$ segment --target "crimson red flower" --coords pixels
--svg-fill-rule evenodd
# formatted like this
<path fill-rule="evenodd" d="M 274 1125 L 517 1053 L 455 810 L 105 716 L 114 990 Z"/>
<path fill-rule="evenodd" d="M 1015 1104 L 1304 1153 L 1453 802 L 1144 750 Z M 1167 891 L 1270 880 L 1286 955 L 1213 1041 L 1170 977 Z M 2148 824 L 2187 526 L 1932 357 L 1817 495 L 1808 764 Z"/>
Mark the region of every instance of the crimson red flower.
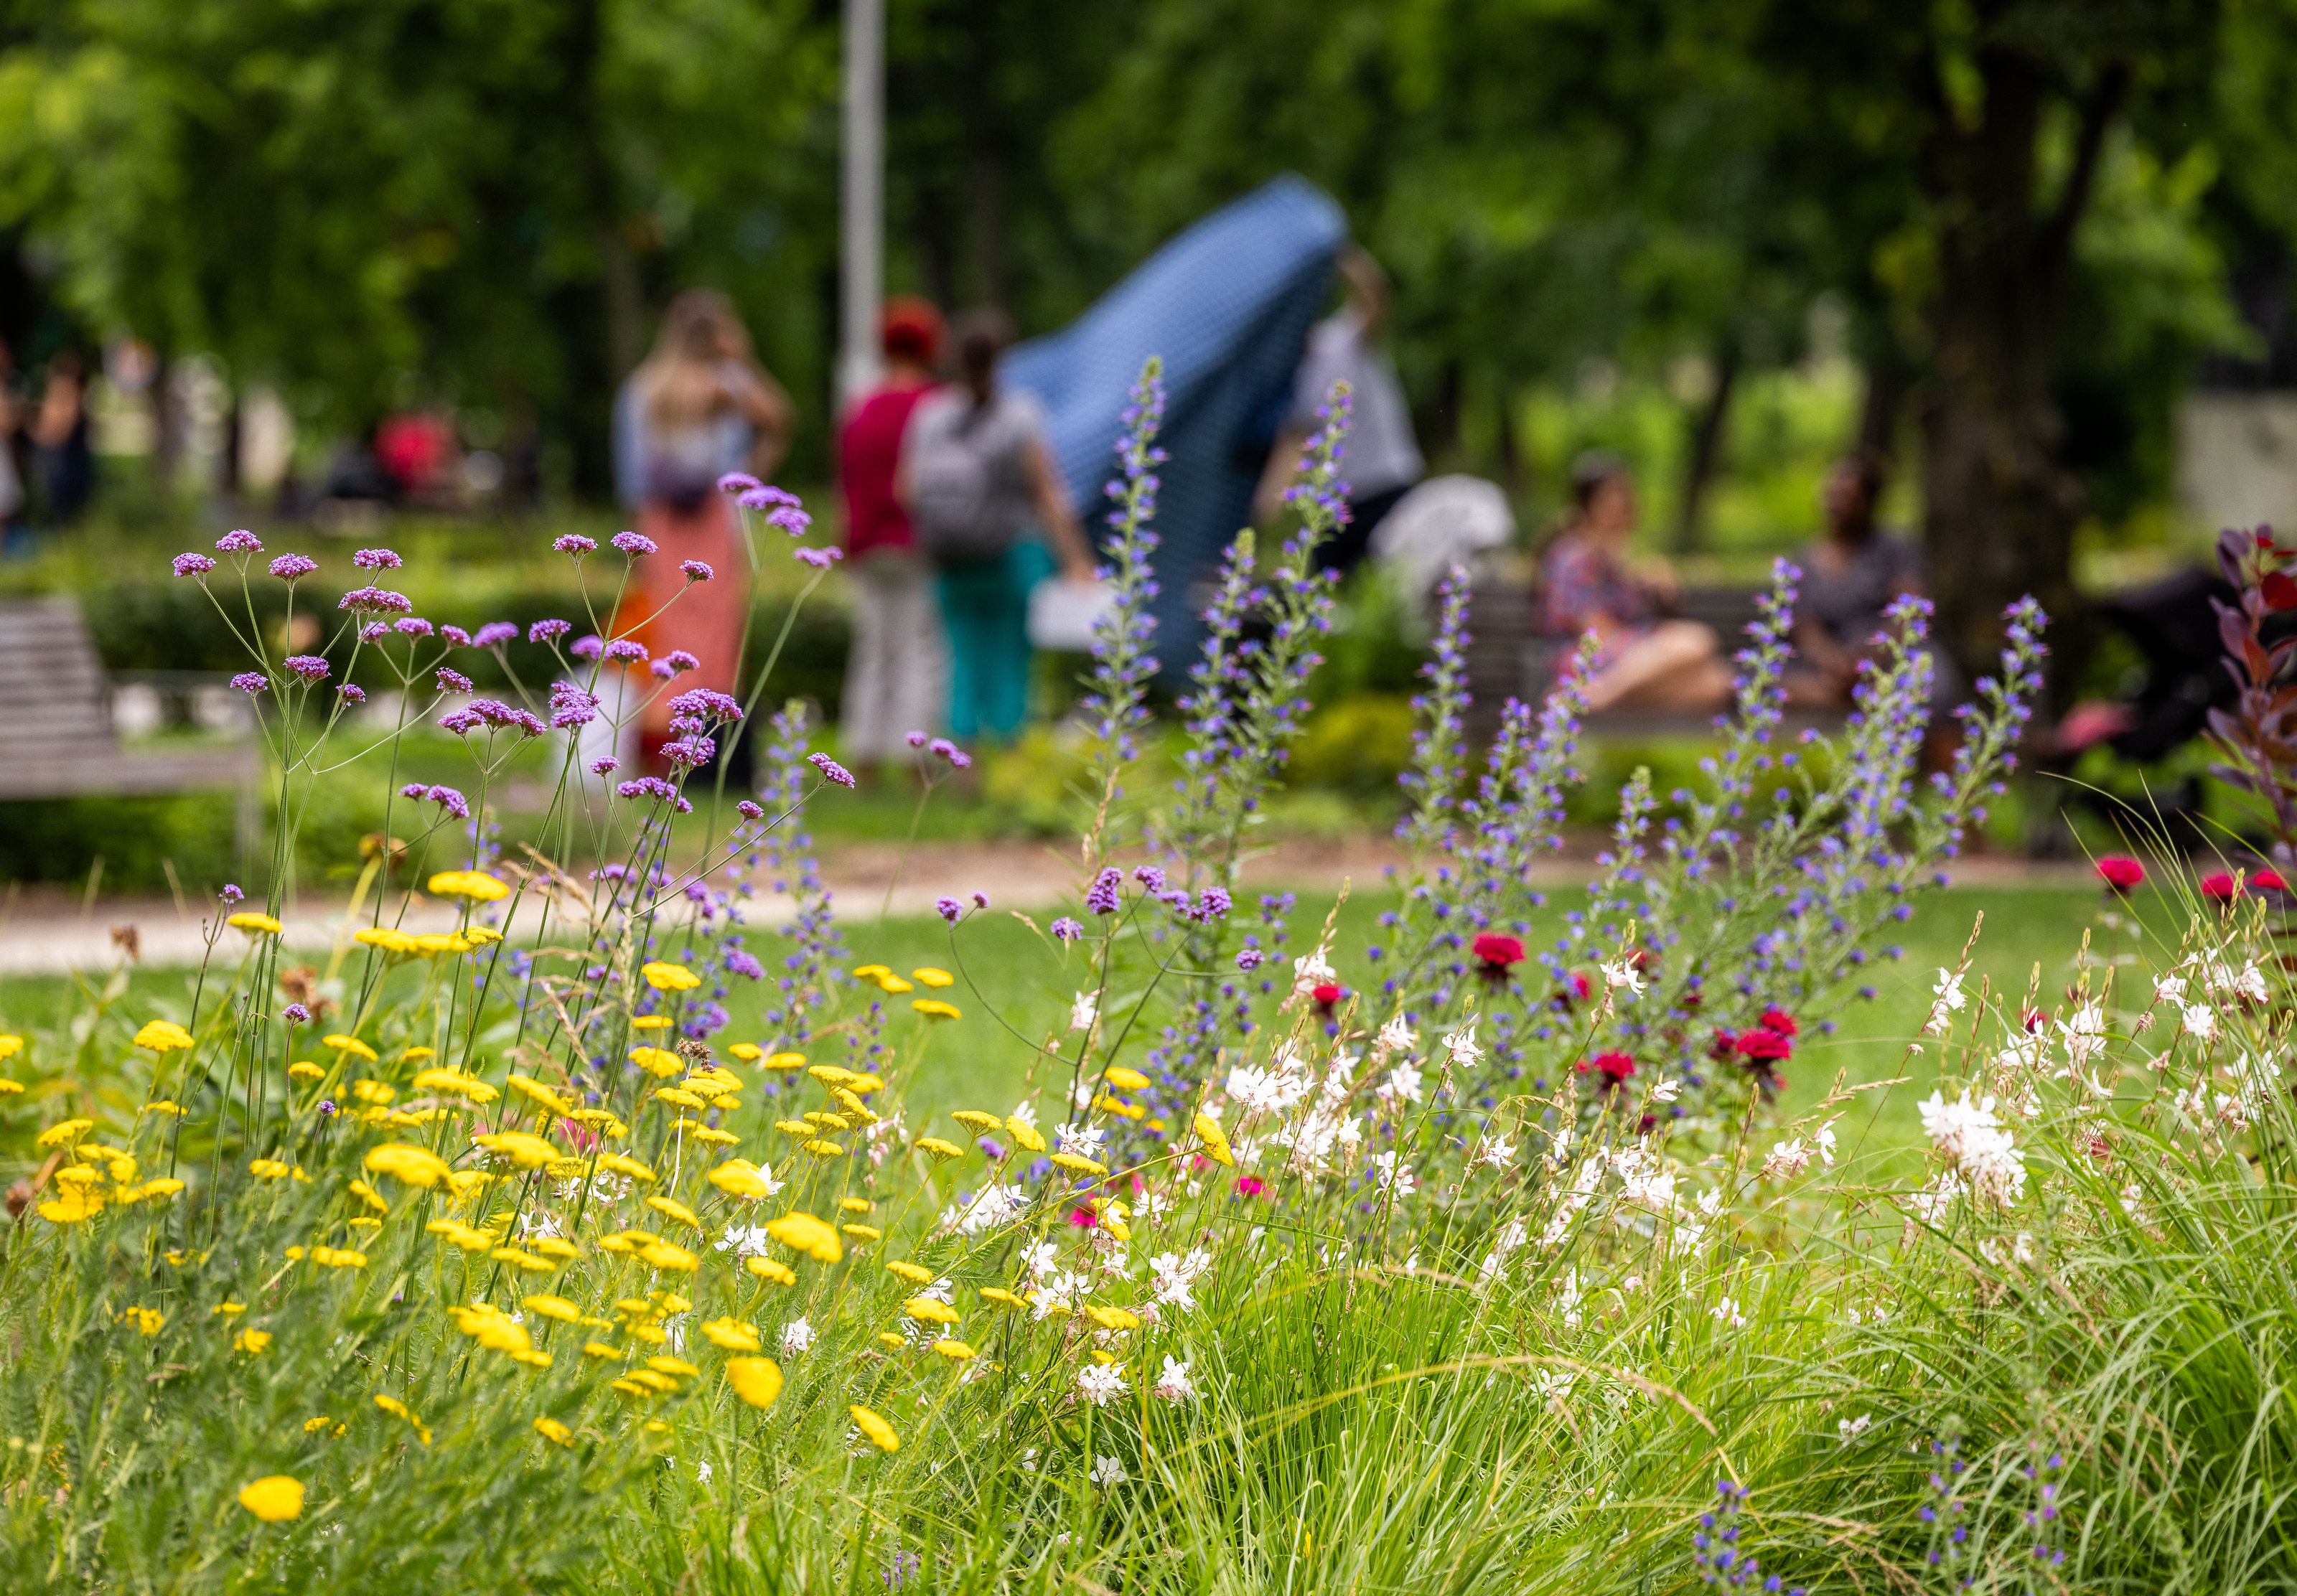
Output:
<path fill-rule="evenodd" d="M 1579 1073 L 1599 1072 L 1604 1076 L 1606 1088 L 1616 1088 L 1637 1072 L 1631 1056 L 1624 1052 L 1612 1051 L 1597 1055 L 1592 1059 L 1581 1061 L 1577 1067 Z"/>
<path fill-rule="evenodd" d="M 1095 1211 L 1089 1205 L 1081 1205 L 1072 1210 L 1068 1217 L 1068 1222 L 1073 1226 L 1084 1229 L 1096 1229 L 1099 1222 Z"/>
<path fill-rule="evenodd" d="M 1345 989 L 1338 983 L 1326 983 L 1316 985 L 1312 991 L 1312 998 L 1328 1015 L 1345 995 Z"/>
<path fill-rule="evenodd" d="M 1235 1189 L 1239 1195 L 1248 1197 L 1258 1197 L 1265 1191 L 1265 1183 L 1257 1176 L 1247 1175 L 1239 1178 L 1235 1184 Z"/>
<path fill-rule="evenodd" d="M 2202 876 L 2198 884 L 2199 891 L 2207 898 L 2222 901 L 2230 900 L 2236 894 L 2234 876 L 2228 872 L 2219 871 Z"/>
<path fill-rule="evenodd" d="M 1759 1017 L 1759 1024 L 1762 1028 L 1790 1038 L 1799 1035 L 1798 1023 L 1786 1012 L 1774 1005 L 1766 1008 Z"/>
<path fill-rule="evenodd" d="M 2144 865 L 2136 859 L 2125 855 L 2109 855 L 2097 860 L 2095 866 L 2097 874 L 2110 888 L 2118 893 L 2126 893 L 2143 884 L 2146 876 Z"/>
<path fill-rule="evenodd" d="M 2037 1008 L 2028 1007 L 2021 1011 L 2021 1026 L 2028 1034 L 2038 1033 L 2046 1019 L 2043 1011 Z"/>
<path fill-rule="evenodd" d="M 1730 1030 L 1717 1027 L 1708 1049 L 1708 1057 L 1717 1060 L 1727 1059 L 1734 1051 L 1737 1040 L 1736 1034 Z"/>
<path fill-rule="evenodd" d="M 2260 869 L 2251 878 L 2251 885 L 2260 891 L 2283 892 L 2288 891 L 2284 877 L 2276 871 L 2268 868 Z"/>
<path fill-rule="evenodd" d="M 1746 1059 L 1766 1064 L 1784 1059 L 1791 1056 L 1792 1042 L 1789 1036 L 1766 1027 L 1757 1027 L 1739 1033 L 1734 1043 L 1735 1050 Z"/>
<path fill-rule="evenodd" d="M 1490 980 L 1502 983 L 1508 979 L 1511 967 L 1525 959 L 1526 950 L 1523 942 L 1516 936 L 1494 933 L 1482 933 L 1475 938 L 1472 944 L 1473 956 L 1483 965 L 1481 974 Z"/>

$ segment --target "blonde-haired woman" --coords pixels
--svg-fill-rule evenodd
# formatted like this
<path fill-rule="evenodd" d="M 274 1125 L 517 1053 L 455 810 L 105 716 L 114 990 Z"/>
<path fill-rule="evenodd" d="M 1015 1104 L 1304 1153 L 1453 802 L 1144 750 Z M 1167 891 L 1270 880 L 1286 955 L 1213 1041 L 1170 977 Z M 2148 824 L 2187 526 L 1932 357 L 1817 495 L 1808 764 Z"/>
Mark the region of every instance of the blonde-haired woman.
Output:
<path fill-rule="evenodd" d="M 681 649 L 699 663 L 676 677 L 676 690 L 704 687 L 733 695 L 743 622 L 750 599 L 749 572 L 730 500 L 716 488 L 723 474 L 742 469 L 766 476 L 786 452 L 794 415 L 787 395 L 755 361 L 746 333 L 724 294 L 695 289 L 679 295 L 666 310 L 655 347 L 627 385 L 627 463 L 638 511 L 638 531 L 655 548 L 638 558 L 620 625 L 646 621 L 638 635 L 657 662 Z M 656 693 L 642 720 L 641 755 L 650 767 L 668 733 L 667 690 Z"/>

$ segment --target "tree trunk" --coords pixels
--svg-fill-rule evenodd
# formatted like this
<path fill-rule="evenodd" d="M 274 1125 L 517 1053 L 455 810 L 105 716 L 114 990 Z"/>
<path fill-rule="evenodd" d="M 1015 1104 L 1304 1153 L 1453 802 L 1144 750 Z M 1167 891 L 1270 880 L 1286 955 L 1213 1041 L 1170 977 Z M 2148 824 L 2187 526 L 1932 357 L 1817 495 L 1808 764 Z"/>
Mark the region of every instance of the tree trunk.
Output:
<path fill-rule="evenodd" d="M 2073 167 L 2054 208 L 2045 215 L 2036 201 L 2037 152 L 2047 86 L 2037 62 L 1997 45 L 1980 51 L 1983 115 L 1975 126 L 1961 125 L 1943 108 L 1923 175 L 1937 222 L 1938 292 L 1930 312 L 1933 372 L 1922 407 L 1926 539 L 1941 643 L 1973 678 L 1994 669 L 2005 606 L 2029 593 L 2061 621 L 2079 620 L 2071 567 L 2073 535 L 2082 507 L 2079 485 L 2057 458 L 2062 426 L 2050 391 L 2057 300 L 2105 128 L 2120 109 L 2125 78 L 2109 71 L 2084 103 Z"/>
<path fill-rule="evenodd" d="M 1683 481 L 1674 539 L 1675 551 L 1680 554 L 1696 550 L 1703 540 L 1703 513 L 1706 498 L 1718 470 L 1729 414 L 1744 358 L 1738 337 L 1726 336 L 1717 352 L 1714 386 L 1694 420 Z"/>

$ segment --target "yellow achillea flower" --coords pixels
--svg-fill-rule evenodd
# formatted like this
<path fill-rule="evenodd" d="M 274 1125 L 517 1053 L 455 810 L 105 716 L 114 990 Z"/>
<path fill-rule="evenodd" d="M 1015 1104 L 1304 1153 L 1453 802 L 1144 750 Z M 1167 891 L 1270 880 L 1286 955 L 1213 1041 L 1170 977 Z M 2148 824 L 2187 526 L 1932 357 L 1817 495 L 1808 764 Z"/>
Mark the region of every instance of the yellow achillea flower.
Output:
<path fill-rule="evenodd" d="M 473 1140 L 476 1145 L 511 1160 L 520 1169 L 539 1168 L 555 1160 L 560 1154 L 548 1140 L 528 1132 L 514 1131 L 474 1135 Z"/>
<path fill-rule="evenodd" d="M 317 1265 L 332 1268 L 358 1269 L 366 1267 L 368 1260 L 363 1252 L 353 1249 L 340 1249 L 325 1246 L 315 1246 L 309 1249 L 309 1261 Z M 287 1255 L 292 1258 L 302 1253 L 303 1249 L 289 1248 Z"/>
<path fill-rule="evenodd" d="M 375 948 L 388 954 L 408 955 L 417 951 L 416 938 L 394 927 L 366 927 L 353 933 L 352 940 L 360 944 Z"/>
<path fill-rule="evenodd" d="M 120 1315 L 120 1320 L 147 1337 L 156 1336 L 165 1324 L 165 1315 L 158 1310 L 139 1306 L 125 1309 Z"/>
<path fill-rule="evenodd" d="M 976 1355 L 976 1349 L 963 1342 L 945 1337 L 933 1343 L 928 1350 L 952 1361 L 969 1360 Z"/>
<path fill-rule="evenodd" d="M 639 975 L 656 991 L 682 991 L 694 990 L 701 984 L 701 978 L 681 964 L 665 961 L 650 961 L 640 966 Z"/>
<path fill-rule="evenodd" d="M 275 1159 L 259 1158 L 250 1162 L 249 1172 L 260 1179 L 270 1180 L 282 1178 L 289 1174 L 290 1165 Z"/>
<path fill-rule="evenodd" d="M 850 1404 L 849 1413 L 860 1432 L 871 1444 L 888 1453 L 898 1451 L 901 1442 L 897 1433 L 885 1419 L 869 1408 L 857 1404 Z"/>
<path fill-rule="evenodd" d="M 684 1272 L 696 1272 L 698 1269 L 698 1260 L 693 1253 L 667 1241 L 656 1241 L 642 1246 L 638 1255 L 641 1261 L 656 1269 Z"/>
<path fill-rule="evenodd" d="M 757 1044 L 746 1042 L 730 1044 L 727 1049 L 728 1053 L 736 1059 L 747 1063 L 754 1063 L 764 1057 L 764 1049 Z"/>
<path fill-rule="evenodd" d="M 564 1117 L 573 1113 L 576 1105 L 552 1087 L 522 1074 L 513 1073 L 507 1078 L 506 1083 L 511 1090 L 527 1098 L 546 1113 Z"/>
<path fill-rule="evenodd" d="M 323 1079 L 327 1072 L 312 1061 L 304 1060 L 290 1063 L 287 1073 L 291 1080 L 301 1082 L 310 1082 Z"/>
<path fill-rule="evenodd" d="M 580 1306 L 564 1296 L 549 1294 L 537 1294 L 522 1298 L 522 1305 L 527 1312 L 564 1322 L 577 1322 L 583 1317 Z"/>
<path fill-rule="evenodd" d="M 802 1143 L 802 1150 L 819 1158 L 826 1159 L 844 1156 L 844 1148 L 836 1143 L 817 1139 Z"/>
<path fill-rule="evenodd" d="M 645 1200 L 646 1205 L 671 1219 L 696 1230 L 701 1229 L 701 1222 L 692 1209 L 673 1198 L 655 1195 L 647 1197 Z"/>
<path fill-rule="evenodd" d="M 975 1110 L 961 1110 L 951 1113 L 951 1117 L 958 1123 L 978 1134 L 994 1133 L 1004 1123 L 994 1115 Z"/>
<path fill-rule="evenodd" d="M 784 1072 L 794 1071 L 805 1067 L 806 1057 L 803 1052 L 783 1051 L 768 1056 L 762 1062 L 765 1068 Z"/>
<path fill-rule="evenodd" d="M 491 1351 L 516 1352 L 527 1350 L 532 1343 L 523 1326 L 497 1309 L 486 1304 L 457 1305 L 447 1311 L 457 1329 Z"/>
<path fill-rule="evenodd" d="M 509 895 L 511 888 L 506 884 L 482 870 L 439 872 L 431 876 L 426 885 L 428 892 L 436 896 L 463 896 L 480 901 L 497 901 Z"/>
<path fill-rule="evenodd" d="M 43 1218 L 53 1223 L 66 1224 L 85 1222 L 102 1211 L 103 1202 L 100 1197 L 77 1187 L 66 1187 L 56 1197 L 40 1202 L 36 1209 Z"/>
<path fill-rule="evenodd" d="M 36 1146 L 45 1148 L 55 1147 L 76 1141 L 95 1127 L 92 1119 L 74 1117 L 63 1120 L 44 1131 L 36 1139 Z"/>
<path fill-rule="evenodd" d="M 284 1474 L 261 1477 L 242 1487 L 235 1497 L 241 1506 L 263 1522 L 284 1522 L 301 1518 L 305 1501 L 305 1487 L 300 1481 Z"/>
<path fill-rule="evenodd" d="M 585 1356 L 600 1359 L 615 1359 L 624 1356 L 622 1351 L 610 1345 L 593 1340 L 585 1343 L 581 1350 Z"/>
<path fill-rule="evenodd" d="M 953 984 L 954 977 L 948 971 L 932 967 L 914 968 L 911 974 L 916 980 L 931 988 L 937 989 L 946 988 Z"/>
<path fill-rule="evenodd" d="M 1001 1287 L 984 1287 L 979 1288 L 977 1294 L 982 1299 L 1016 1309 L 1025 1308 L 1028 1304 L 1025 1300 L 1013 1292 Z"/>
<path fill-rule="evenodd" d="M 706 1178 L 710 1183 L 729 1195 L 754 1199 L 770 1195 L 770 1189 L 763 1174 L 755 1164 L 745 1159 L 733 1158 L 708 1172 Z"/>
<path fill-rule="evenodd" d="M 743 1084 L 739 1078 L 720 1068 L 711 1066 L 693 1072 L 683 1084 L 688 1090 L 708 1098 L 720 1098 L 738 1091 Z"/>
<path fill-rule="evenodd" d="M 815 1126 L 803 1120 L 784 1119 L 774 1122 L 774 1128 L 784 1134 L 802 1138 L 811 1137 L 814 1133 Z"/>
<path fill-rule="evenodd" d="M 685 1066 L 677 1053 L 653 1046 L 640 1046 L 630 1050 L 628 1056 L 630 1060 L 649 1074 L 661 1079 L 679 1074 Z"/>
<path fill-rule="evenodd" d="M 917 1139 L 913 1145 L 918 1149 L 925 1152 L 943 1162 L 958 1159 L 964 1156 L 964 1149 L 951 1142 L 935 1137 L 926 1136 Z"/>
<path fill-rule="evenodd" d="M 178 1194 L 186 1189 L 185 1181 L 173 1177 L 160 1177 L 146 1182 L 136 1189 L 133 1198 L 126 1192 L 121 1193 L 123 1200 L 136 1200 L 149 1198 L 163 1199 Z"/>
<path fill-rule="evenodd" d="M 1205 1156 L 1225 1166 L 1234 1167 L 1233 1154 L 1220 1125 L 1209 1114 L 1200 1110 L 1195 1114 L 1191 1122 L 1193 1130 L 1202 1144 Z"/>
<path fill-rule="evenodd" d="M 4 1062 L 21 1051 L 24 1045 L 22 1036 L 12 1034 L 0 1034 L 0 1062 Z"/>
<path fill-rule="evenodd" d="M 874 1203 L 869 1199 L 853 1196 L 847 1196 L 840 1199 L 839 1205 L 842 1211 L 857 1214 L 867 1213 L 873 1210 Z"/>
<path fill-rule="evenodd" d="M 23 1083 L 11 1079 L 0 1079 L 0 1096 L 21 1094 L 26 1090 Z"/>
<path fill-rule="evenodd" d="M 490 927 L 479 926 L 468 926 L 459 934 L 466 948 L 474 949 L 485 947 L 503 940 L 503 934 L 499 931 Z"/>
<path fill-rule="evenodd" d="M 260 934 L 277 935 L 284 934 L 284 926 L 281 922 L 268 914 L 253 911 L 243 911 L 228 916 L 226 925 L 253 935 Z"/>
<path fill-rule="evenodd" d="M 547 1272 L 557 1267 L 556 1263 L 515 1246 L 499 1246 L 490 1250 L 490 1259 L 505 1263 L 532 1272 Z"/>
<path fill-rule="evenodd" d="M 566 1115 L 579 1123 L 597 1130 L 601 1136 L 609 1139 L 619 1139 L 628 1135 L 628 1126 L 610 1111 L 597 1108 L 578 1107 Z"/>
<path fill-rule="evenodd" d="M 632 1016 L 629 1022 L 630 1029 L 647 1032 L 670 1028 L 671 1022 L 669 1016 L 658 1014 Z"/>
<path fill-rule="evenodd" d="M 902 1312 L 913 1319 L 946 1325 L 957 1324 L 959 1315 L 951 1305 L 934 1297 L 920 1296 L 907 1300 L 903 1304 Z"/>
<path fill-rule="evenodd" d="M 161 1099 L 144 1104 L 140 1113 L 155 1113 L 177 1116 L 182 1116 L 185 1112 L 181 1106 L 169 1099 Z M 5 1091 L 9 1083 L 0 1084 L 0 1092 Z"/>
<path fill-rule="evenodd" d="M 1040 1153 L 1045 1150 L 1046 1145 L 1044 1139 L 1033 1125 L 1017 1116 L 1005 1119 L 1004 1124 L 1007 1131 L 1017 1146 L 1030 1153 Z"/>
<path fill-rule="evenodd" d="M 912 1284 L 929 1285 L 934 1277 L 933 1271 L 908 1261 L 889 1261 L 884 1266 L 886 1271 Z"/>
<path fill-rule="evenodd" d="M 737 1145 L 740 1138 L 730 1132 L 705 1125 L 697 1125 L 691 1128 L 690 1133 L 696 1140 L 706 1146 L 718 1146 L 724 1147 Z"/>
<path fill-rule="evenodd" d="M 416 1090 L 441 1092 L 462 1097 L 479 1106 L 491 1104 L 499 1095 L 498 1089 L 474 1076 L 451 1067 L 435 1066 L 418 1071 L 412 1084 Z"/>
<path fill-rule="evenodd" d="M 844 1088 L 834 1089 L 833 1095 L 844 1114 L 865 1123 L 875 1123 L 879 1116 L 868 1107 L 855 1093 Z"/>
<path fill-rule="evenodd" d="M 640 1398 L 649 1398 L 657 1394 L 651 1385 L 640 1382 L 634 1378 L 626 1377 L 617 1378 L 610 1383 L 610 1388 L 624 1394 Z"/>
<path fill-rule="evenodd" d="M 226 1300 L 215 1305 L 210 1311 L 212 1316 L 235 1316 L 244 1313 L 246 1305 L 232 1300 Z"/>
<path fill-rule="evenodd" d="M 382 1394 L 375 1394 L 373 1397 L 374 1405 L 381 1411 L 403 1419 L 414 1428 L 420 1443 L 427 1448 L 431 1444 L 432 1433 L 428 1427 L 399 1399 Z"/>
<path fill-rule="evenodd" d="M 154 1019 L 142 1026 L 133 1038 L 133 1045 L 162 1055 L 169 1051 L 188 1049 L 193 1046 L 193 1038 L 184 1027 L 173 1022 Z"/>
<path fill-rule="evenodd" d="M 939 1000 L 918 999 L 912 1001 L 911 1008 L 918 1013 L 930 1019 L 954 1020 L 961 1018 L 961 1011 L 952 1005 Z"/>
<path fill-rule="evenodd" d="M 843 1131 L 851 1128 L 851 1122 L 843 1115 L 825 1110 L 808 1112 L 803 1117 L 816 1127 Z"/>
<path fill-rule="evenodd" d="M 574 1434 L 565 1424 L 547 1417 L 536 1417 L 532 1423 L 534 1430 L 544 1438 L 562 1447 L 572 1447 Z"/>
<path fill-rule="evenodd" d="M 727 1316 L 704 1322 L 700 1327 L 705 1337 L 720 1348 L 733 1352 L 753 1353 L 759 1351 L 762 1344 L 759 1333 L 754 1327 L 744 1321 Z"/>
<path fill-rule="evenodd" d="M 758 1356 L 737 1356 L 726 1360 L 725 1370 L 728 1380 L 739 1398 L 750 1406 L 762 1410 L 770 1409 L 778 1398 L 784 1385 L 782 1371 L 771 1358 Z"/>
<path fill-rule="evenodd" d="M 794 1271 L 786 1264 L 775 1260 L 760 1256 L 754 1256 L 745 1260 L 745 1266 L 748 1271 L 760 1278 L 785 1287 L 794 1286 L 797 1279 Z"/>
<path fill-rule="evenodd" d="M 1123 1065 L 1114 1065 L 1106 1070 L 1103 1077 L 1108 1085 L 1117 1090 L 1133 1091 L 1146 1090 L 1150 1083 L 1148 1078 L 1139 1071 Z"/>
<path fill-rule="evenodd" d="M 385 1143 L 369 1150 L 362 1164 L 368 1173 L 391 1175 L 403 1183 L 425 1189 L 435 1188 L 448 1178 L 451 1172 L 445 1161 L 426 1148 L 406 1143 Z"/>
<path fill-rule="evenodd" d="M 1051 1161 L 1057 1167 L 1079 1174 L 1099 1176 L 1107 1173 L 1107 1166 L 1096 1161 L 1074 1154 L 1061 1152 L 1052 1156 Z"/>
<path fill-rule="evenodd" d="M 871 1242 L 881 1238 L 882 1231 L 876 1227 L 857 1223 L 845 1223 L 839 1228 L 844 1234 L 860 1241 Z"/>
<path fill-rule="evenodd" d="M 594 1160 L 597 1168 L 649 1184 L 655 1183 L 656 1176 L 647 1166 L 626 1156 L 612 1152 L 600 1152 Z"/>
<path fill-rule="evenodd" d="M 234 1338 L 233 1349 L 252 1354 L 263 1353 L 275 1338 L 270 1332 L 251 1328 L 241 1329 Z"/>
<path fill-rule="evenodd" d="M 836 1231 L 826 1222 L 810 1213 L 794 1210 L 770 1222 L 765 1228 L 771 1238 L 824 1264 L 838 1263 L 844 1251 Z"/>
<path fill-rule="evenodd" d="M 373 1186 L 364 1180 L 355 1179 L 349 1183 L 348 1190 L 375 1213 L 386 1213 L 390 1211 L 388 1203 Z"/>
<path fill-rule="evenodd" d="M 706 1107 L 706 1100 L 698 1094 L 679 1087 L 671 1086 L 656 1089 L 653 1094 L 655 1099 L 683 1108 L 700 1109 Z"/>
<path fill-rule="evenodd" d="M 378 1107 L 387 1106 L 396 1099 L 396 1089 L 386 1083 L 372 1080 L 361 1080 L 351 1083 L 350 1091 L 354 1098 L 362 1103 Z"/>
<path fill-rule="evenodd" d="M 317 1434 L 325 1430 L 334 1422 L 328 1415 L 322 1414 L 314 1417 L 305 1421 L 302 1427 L 306 1434 Z"/>
<path fill-rule="evenodd" d="M 871 963 L 853 967 L 851 973 L 857 979 L 874 981 L 882 976 L 892 973 L 889 967 L 877 963 Z"/>
<path fill-rule="evenodd" d="M 698 1367 L 679 1358 L 665 1355 L 657 1355 L 647 1359 L 647 1368 L 663 1375 L 679 1378 L 693 1378 L 702 1372 Z"/>
<path fill-rule="evenodd" d="M 370 1045 L 353 1036 L 337 1033 L 322 1037 L 323 1045 L 336 1051 L 351 1053 L 370 1063 L 379 1062 L 379 1056 Z"/>
<path fill-rule="evenodd" d="M 1079 1311 L 1100 1329 L 1112 1331 L 1122 1331 L 1138 1329 L 1141 1322 L 1137 1314 L 1119 1307 L 1087 1304 Z"/>
<path fill-rule="evenodd" d="M 530 1251 L 561 1263 L 572 1260 L 581 1254 L 579 1246 L 563 1238 L 542 1237 L 531 1239 L 526 1244 Z"/>

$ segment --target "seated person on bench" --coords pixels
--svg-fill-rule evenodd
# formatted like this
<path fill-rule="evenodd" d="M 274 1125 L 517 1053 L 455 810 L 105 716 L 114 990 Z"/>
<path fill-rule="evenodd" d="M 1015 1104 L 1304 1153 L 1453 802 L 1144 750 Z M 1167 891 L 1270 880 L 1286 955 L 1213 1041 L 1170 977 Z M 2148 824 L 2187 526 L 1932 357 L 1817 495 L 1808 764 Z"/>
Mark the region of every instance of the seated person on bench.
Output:
<path fill-rule="evenodd" d="M 1634 484 L 1626 463 L 1614 456 L 1593 450 L 1575 460 L 1571 478 L 1576 509 L 1545 550 L 1541 562 L 1540 625 L 1545 634 L 1571 645 L 1592 630 L 1600 646 L 1585 690 L 1590 711 L 1713 712 L 1728 703 L 1732 677 L 1711 629 L 1697 622 L 1661 617 L 1677 590 L 1672 575 L 1663 565 L 1631 572 L 1626 560 L 1638 517 Z"/>
<path fill-rule="evenodd" d="M 1871 450 L 1860 450 L 1834 463 L 1821 489 L 1826 533 L 1797 557 L 1803 572 L 1794 632 L 1795 663 L 1786 679 L 1791 702 L 1808 709 L 1848 711 L 1862 662 L 1881 654 L 1881 637 L 1893 629 L 1884 613 L 1900 594 L 1928 596 L 1922 552 L 1914 543 L 1881 530 L 1875 514 L 1886 477 L 1883 460 Z M 1944 653 L 1931 649 L 1933 718 L 1946 717 L 1960 695 L 1960 679 Z"/>

